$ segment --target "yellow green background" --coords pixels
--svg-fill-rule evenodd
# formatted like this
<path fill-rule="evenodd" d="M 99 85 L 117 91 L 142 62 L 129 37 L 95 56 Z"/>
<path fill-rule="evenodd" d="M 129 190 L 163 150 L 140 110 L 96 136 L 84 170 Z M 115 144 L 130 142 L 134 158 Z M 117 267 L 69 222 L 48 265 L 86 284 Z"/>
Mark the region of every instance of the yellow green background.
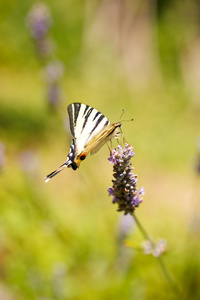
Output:
<path fill-rule="evenodd" d="M 124 108 L 124 120 L 134 118 L 134 122 L 123 122 L 122 129 L 126 140 L 133 146 L 136 153 L 133 159 L 134 173 L 138 174 L 138 187 L 145 186 L 144 201 L 137 210 L 137 215 L 144 227 L 156 239 L 167 238 L 168 250 L 163 259 L 179 285 L 186 299 L 199 299 L 200 257 L 200 203 L 200 179 L 196 167 L 200 158 L 200 12 L 200 5 L 198 0 L 152 1 L 110 0 L 104 1 L 90 0 L 48 1 L 44 2 L 50 10 L 53 22 L 48 34 L 55 43 L 54 53 L 45 62 L 39 60 L 25 20 L 35 1 L 0 1 L 0 141 L 5 147 L 5 161 L 0 170 L 0 299 L 72 300 L 121 299 L 179 299 L 163 277 L 155 257 L 144 255 L 141 250 L 143 237 L 135 224 L 126 238 L 130 247 L 124 246 L 119 237 L 122 213 L 117 212 L 107 191 L 112 184 L 112 167 L 107 159 L 110 153 L 105 145 L 95 156 L 88 157 L 76 172 L 68 168 L 46 184 L 43 178 L 66 160 L 71 140 L 67 131 L 67 106 L 73 102 L 82 102 L 98 109 L 113 122 L 117 122 Z M 61 101 L 54 111 L 49 105 L 46 95 L 46 85 L 41 76 L 42 67 L 55 59 L 61 60 L 65 67 L 64 76 L 60 79 Z"/>

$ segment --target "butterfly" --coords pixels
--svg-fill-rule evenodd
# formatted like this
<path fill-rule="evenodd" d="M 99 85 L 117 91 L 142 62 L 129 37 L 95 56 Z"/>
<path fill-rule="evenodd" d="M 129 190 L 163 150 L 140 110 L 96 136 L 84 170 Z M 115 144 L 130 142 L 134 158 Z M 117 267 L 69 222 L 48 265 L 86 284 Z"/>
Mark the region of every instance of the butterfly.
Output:
<path fill-rule="evenodd" d="M 45 181 L 47 182 L 61 171 L 66 167 L 70 167 L 74 170 L 79 169 L 80 164 L 87 156 L 90 152 L 91 155 L 96 153 L 102 146 L 116 136 L 118 132 L 118 128 L 122 127 L 120 122 L 112 124 L 110 122 L 102 113 L 95 109 L 87 105 L 80 103 L 73 103 L 68 106 L 69 121 L 70 125 L 70 130 L 73 137 L 72 142 L 70 147 L 70 151 L 65 162 L 56 170 L 52 172 L 45 177 Z"/>

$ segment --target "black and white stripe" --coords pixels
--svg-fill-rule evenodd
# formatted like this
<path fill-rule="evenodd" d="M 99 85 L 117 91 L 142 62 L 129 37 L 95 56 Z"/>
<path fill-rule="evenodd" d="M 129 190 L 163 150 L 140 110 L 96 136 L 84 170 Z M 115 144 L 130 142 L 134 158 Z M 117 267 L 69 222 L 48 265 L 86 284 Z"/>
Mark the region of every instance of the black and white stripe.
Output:
<path fill-rule="evenodd" d="M 78 143 L 78 139 L 82 140 L 81 143 L 82 145 L 88 142 L 92 139 L 106 126 L 110 124 L 110 121 L 101 113 L 95 109 L 87 105 L 79 103 L 73 103 L 68 106 L 68 111 L 70 123 L 70 128 L 72 135 L 77 141 Z"/>

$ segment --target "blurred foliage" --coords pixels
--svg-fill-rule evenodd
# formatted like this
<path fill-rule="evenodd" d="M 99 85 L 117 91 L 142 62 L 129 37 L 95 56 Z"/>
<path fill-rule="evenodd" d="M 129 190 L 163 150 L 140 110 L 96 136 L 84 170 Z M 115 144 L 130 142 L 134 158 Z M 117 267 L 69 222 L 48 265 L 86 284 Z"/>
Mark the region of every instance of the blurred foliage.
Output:
<path fill-rule="evenodd" d="M 199 175 L 195 166 L 199 151 L 197 146 L 200 124 L 200 91 L 199 87 L 200 51 L 199 25 L 200 21 L 200 5 L 198 0 L 168 1 L 109 0 L 105 1 L 94 0 L 44 1 L 51 13 L 53 22 L 48 34 L 56 42 L 52 58 L 59 58 L 65 66 L 65 73 L 59 82 L 62 100 L 55 110 L 50 107 L 47 98 L 46 84 L 42 80 L 43 63 L 39 60 L 27 24 L 27 16 L 35 2 L 31 0 L 21 2 L 0 0 L 0 143 L 0 260 L 0 298 L 5 300 L 20 299 L 36 299 L 40 300 L 59 299 L 179 299 L 164 280 L 154 257 L 146 256 L 139 250 L 126 247 L 118 236 L 121 231 L 120 216 L 108 197 L 107 189 L 111 184 L 111 166 L 107 160 L 109 153 L 105 146 L 96 155 L 86 158 L 79 171 L 65 170 L 46 185 L 43 180 L 44 176 L 64 162 L 70 143 L 67 118 L 67 105 L 75 100 L 86 103 L 100 110 L 112 121 L 118 121 L 122 109 L 126 109 L 124 119 L 134 118 L 134 122 L 124 122 L 122 127 L 125 137 L 134 147 L 136 154 L 132 162 L 138 177 L 138 186 L 145 186 L 146 192 L 143 202 L 138 210 L 139 218 L 151 236 L 168 239 L 169 250 L 163 258 L 183 292 L 185 299 L 199 299 L 200 258 Z M 135 225 L 126 238 L 141 246 L 143 238 Z"/>

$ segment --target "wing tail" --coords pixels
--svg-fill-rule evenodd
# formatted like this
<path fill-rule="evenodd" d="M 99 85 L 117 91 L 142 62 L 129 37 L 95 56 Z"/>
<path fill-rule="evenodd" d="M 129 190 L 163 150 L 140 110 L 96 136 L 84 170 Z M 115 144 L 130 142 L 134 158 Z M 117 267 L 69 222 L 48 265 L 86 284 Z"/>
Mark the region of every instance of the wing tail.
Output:
<path fill-rule="evenodd" d="M 60 172 L 66 167 L 70 167 L 72 164 L 74 160 L 75 156 L 75 150 L 76 152 L 75 145 L 75 141 L 73 138 L 72 143 L 70 147 L 70 151 L 67 157 L 67 160 L 57 169 L 49 174 L 44 178 L 45 182 L 47 182 L 56 175 Z"/>
<path fill-rule="evenodd" d="M 59 167 L 59 168 L 47 175 L 44 179 L 46 183 L 52 178 L 60 172 L 66 167 L 68 166 L 69 168 L 69 164 L 70 163 L 66 162 Z"/>

